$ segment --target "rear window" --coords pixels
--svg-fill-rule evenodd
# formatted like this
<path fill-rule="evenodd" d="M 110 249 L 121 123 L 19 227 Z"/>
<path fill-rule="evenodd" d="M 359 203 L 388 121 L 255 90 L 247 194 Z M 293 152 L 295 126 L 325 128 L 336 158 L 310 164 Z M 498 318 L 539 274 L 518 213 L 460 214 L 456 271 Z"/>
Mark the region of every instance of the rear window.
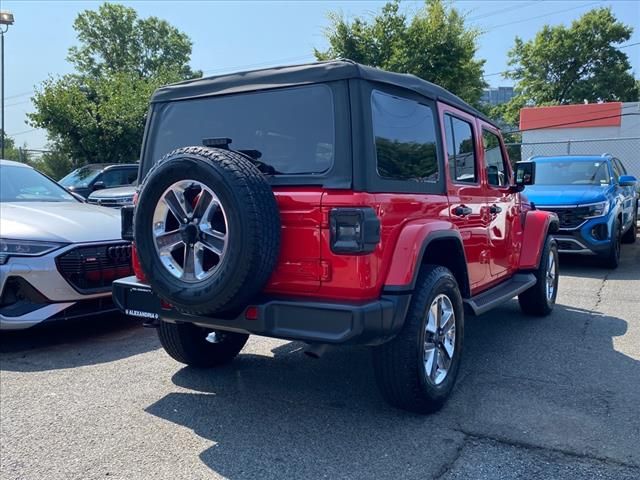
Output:
<path fill-rule="evenodd" d="M 202 145 L 205 138 L 231 138 L 230 148 L 237 150 L 258 150 L 261 155 L 259 160 L 273 167 L 278 174 L 297 175 L 321 174 L 330 169 L 334 162 L 335 148 L 335 137 L 333 91 L 326 85 L 310 85 L 259 92 L 205 98 L 159 104 L 154 107 L 153 118 L 148 137 L 144 157 L 143 173 L 147 173 L 151 165 L 176 148 Z"/>

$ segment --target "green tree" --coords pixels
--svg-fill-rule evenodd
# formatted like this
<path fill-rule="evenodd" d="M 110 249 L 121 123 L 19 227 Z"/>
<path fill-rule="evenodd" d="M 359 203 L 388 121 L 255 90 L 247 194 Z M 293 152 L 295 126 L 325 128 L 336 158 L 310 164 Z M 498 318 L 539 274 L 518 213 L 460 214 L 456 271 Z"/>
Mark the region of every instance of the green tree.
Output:
<path fill-rule="evenodd" d="M 30 153 L 27 148 L 27 144 L 25 142 L 22 147 L 16 147 L 14 139 L 4 134 L 3 130 L 0 130 L 4 143 L 4 159 L 9 160 L 18 161 L 24 163 L 30 164 L 31 157 Z"/>
<path fill-rule="evenodd" d="M 68 59 L 75 67 L 75 73 L 58 78 L 50 78 L 44 81 L 33 97 L 35 112 L 29 115 L 30 125 L 46 129 L 50 140 L 61 158 L 67 156 L 77 166 L 87 163 L 104 162 L 132 162 L 138 157 L 150 96 L 158 86 L 201 75 L 188 67 L 192 44 L 187 36 L 165 22 L 154 17 L 139 19 L 134 9 L 120 5 L 105 3 L 95 11 L 85 11 L 80 13 L 74 24 L 81 45 L 70 48 Z"/>
<path fill-rule="evenodd" d="M 619 49 L 618 45 L 629 40 L 633 31 L 632 27 L 617 20 L 609 7 L 591 10 L 567 27 L 560 25 L 543 27 L 532 40 L 526 42 L 516 36 L 514 48 L 509 51 L 509 64 L 512 68 L 505 76 L 516 81 L 516 95 L 509 103 L 494 111 L 510 123 L 518 122 L 520 108 L 529 105 L 549 105 L 604 101 L 635 101 L 638 97 L 638 86 L 631 72 L 631 67 L 627 54 Z"/>
<path fill-rule="evenodd" d="M 74 166 L 68 155 L 57 146 L 54 144 L 52 150 L 45 152 L 34 166 L 43 173 L 56 180 L 59 180 L 71 171 L 73 170 Z"/>
<path fill-rule="evenodd" d="M 476 59 L 478 30 L 466 27 L 463 16 L 454 8 L 449 6 L 442 0 L 426 0 L 425 5 L 410 18 L 401 12 L 399 0 L 394 0 L 384 5 L 379 13 L 370 19 L 356 18 L 350 21 L 334 11 L 329 14 L 331 24 L 325 34 L 329 42 L 329 48 L 325 51 L 313 50 L 318 61 L 339 58 L 349 58 L 357 62 L 397 72 L 410 73 L 448 89 L 470 103 L 477 104 L 486 85 L 483 79 L 484 60 Z"/>
<path fill-rule="evenodd" d="M 87 10 L 79 14 L 74 23 L 80 45 L 71 47 L 69 51 L 68 59 L 76 68 L 79 73 L 99 77 L 109 74 L 127 72 L 137 73 L 142 78 L 154 77 L 158 72 L 171 71 L 186 79 L 195 76 L 188 65 L 191 53 L 192 43 L 188 36 L 173 27 L 167 22 L 156 17 L 140 19 L 134 9 L 117 4 L 105 3 L 99 7 L 97 11 Z"/>

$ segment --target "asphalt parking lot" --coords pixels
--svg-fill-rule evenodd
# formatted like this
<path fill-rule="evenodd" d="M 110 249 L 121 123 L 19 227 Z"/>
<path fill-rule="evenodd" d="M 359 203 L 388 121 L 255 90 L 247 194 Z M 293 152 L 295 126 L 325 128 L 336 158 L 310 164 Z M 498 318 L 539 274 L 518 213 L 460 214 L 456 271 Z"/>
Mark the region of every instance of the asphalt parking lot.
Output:
<path fill-rule="evenodd" d="M 318 361 L 303 356 L 300 344 L 253 337 L 234 364 L 212 372 L 184 368 L 162 352 L 154 331 L 140 328 L 139 323 L 115 317 L 0 336 L 0 478 L 4 479 L 78 479 L 325 478 L 440 478 L 444 479 L 585 478 L 640 479 L 640 243 L 624 247 L 621 267 L 615 271 L 604 270 L 582 259 L 562 262 L 560 292 L 556 311 L 546 319 L 522 317 L 515 301 L 481 317 L 467 319 L 463 365 L 453 397 L 442 411 L 427 418 L 393 410 L 382 401 L 375 386 L 367 348 L 334 349 Z"/>

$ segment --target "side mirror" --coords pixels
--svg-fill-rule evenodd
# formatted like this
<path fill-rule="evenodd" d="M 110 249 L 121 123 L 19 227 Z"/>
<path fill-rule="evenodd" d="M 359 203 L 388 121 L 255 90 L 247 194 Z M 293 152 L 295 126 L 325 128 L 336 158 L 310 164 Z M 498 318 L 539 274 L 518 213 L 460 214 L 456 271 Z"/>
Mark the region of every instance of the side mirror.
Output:
<path fill-rule="evenodd" d="M 636 177 L 635 177 L 631 175 L 623 175 L 619 177 L 618 182 L 619 186 L 623 187 L 634 186 L 636 185 L 637 181 Z"/>
<path fill-rule="evenodd" d="M 523 161 L 515 163 L 515 186 L 524 188 L 526 186 L 535 184 L 535 163 L 530 161 Z"/>
<path fill-rule="evenodd" d="M 93 185 L 93 187 L 92 187 L 94 191 L 99 190 L 105 189 L 106 187 L 105 183 L 102 181 L 96 181 Z"/>

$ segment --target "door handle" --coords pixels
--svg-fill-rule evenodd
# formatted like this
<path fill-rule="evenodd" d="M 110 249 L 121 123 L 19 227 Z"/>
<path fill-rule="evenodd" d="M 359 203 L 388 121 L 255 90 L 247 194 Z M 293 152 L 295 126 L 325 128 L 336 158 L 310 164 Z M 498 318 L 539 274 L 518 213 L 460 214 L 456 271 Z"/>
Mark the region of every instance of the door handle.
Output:
<path fill-rule="evenodd" d="M 502 212 L 502 208 L 494 204 L 495 205 L 490 206 L 489 210 L 491 214 L 497 214 L 501 212 Z"/>
<path fill-rule="evenodd" d="M 454 208 L 453 213 L 457 216 L 464 217 L 469 215 L 472 213 L 472 209 L 464 205 L 462 205 Z"/>

